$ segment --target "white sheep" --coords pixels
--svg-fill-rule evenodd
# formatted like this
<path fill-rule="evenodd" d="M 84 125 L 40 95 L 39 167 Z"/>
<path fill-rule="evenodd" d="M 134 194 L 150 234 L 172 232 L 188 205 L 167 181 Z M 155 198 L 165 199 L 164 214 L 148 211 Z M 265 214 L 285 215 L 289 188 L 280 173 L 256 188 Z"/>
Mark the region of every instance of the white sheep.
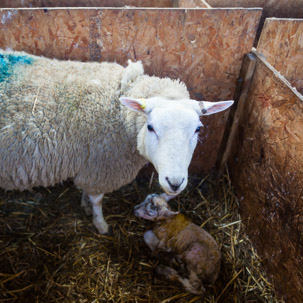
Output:
<path fill-rule="evenodd" d="M 0 52 L 0 186 L 6 190 L 27 190 L 39 186 L 50 186 L 68 179 L 73 179 L 74 184 L 83 191 L 81 204 L 89 213 L 88 202 L 92 202 L 93 212 L 93 222 L 100 233 L 108 233 L 108 226 L 103 217 L 102 210 L 102 199 L 104 195 L 132 181 L 140 170 L 147 162 L 151 161 L 159 174 L 159 181 L 164 191 L 172 195 L 178 195 L 187 185 L 187 171 L 197 140 L 199 130 L 201 126 L 200 116 L 211 114 L 228 108 L 234 101 L 208 102 L 190 100 L 186 87 L 181 81 L 144 75 L 142 62 L 129 62 L 127 68 L 115 63 L 86 63 L 74 61 L 61 61 L 30 55 L 23 52 Z"/>
<path fill-rule="evenodd" d="M 171 210 L 167 202 L 170 197 L 164 194 L 160 196 L 154 194 L 148 196 L 143 202 L 135 207 L 134 213 L 137 217 L 149 220 L 156 221 L 152 230 L 148 230 L 144 235 L 144 241 L 156 256 L 162 252 L 169 252 L 167 262 L 170 266 L 162 265 L 158 265 L 156 269 L 159 274 L 164 275 L 168 280 L 181 282 L 186 290 L 195 294 L 202 295 L 205 290 L 203 284 L 204 282 L 211 284 L 215 282 L 219 275 L 221 259 L 221 255 L 218 244 L 210 234 L 202 228 L 195 224 L 183 214 Z M 185 278 L 179 271 L 185 272 Z M 162 261 L 166 259 L 162 255 Z"/>

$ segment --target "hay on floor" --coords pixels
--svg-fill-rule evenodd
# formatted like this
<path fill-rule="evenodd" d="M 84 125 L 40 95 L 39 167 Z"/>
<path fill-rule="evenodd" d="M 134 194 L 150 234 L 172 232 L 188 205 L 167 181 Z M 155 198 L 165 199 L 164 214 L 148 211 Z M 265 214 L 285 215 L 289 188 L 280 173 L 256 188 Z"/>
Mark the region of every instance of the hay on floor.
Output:
<path fill-rule="evenodd" d="M 97 234 L 90 218 L 86 217 L 80 206 L 81 193 L 69 183 L 52 188 L 36 190 L 32 192 L 8 192 L 0 191 L 0 302 L 89 302 L 148 302 L 152 303 L 183 302 L 281 302 L 275 296 L 272 286 L 264 276 L 261 266 L 261 262 L 246 236 L 238 212 L 238 201 L 234 194 L 228 176 L 216 181 L 211 176 L 203 179 L 191 178 L 187 189 L 171 203 L 172 208 L 182 210 L 197 224 L 202 226 L 211 233 L 221 246 L 222 256 L 221 272 L 218 280 L 213 287 L 208 287 L 204 298 L 186 293 L 179 284 L 174 284 L 165 280 L 154 273 L 158 260 L 151 255 L 143 240 L 143 233 L 153 224 L 133 217 L 133 207 L 144 199 L 149 192 L 161 192 L 155 180 L 137 181 L 113 193 L 106 195 L 104 202 L 104 214 L 113 231 L 112 236 L 104 236 Z"/>

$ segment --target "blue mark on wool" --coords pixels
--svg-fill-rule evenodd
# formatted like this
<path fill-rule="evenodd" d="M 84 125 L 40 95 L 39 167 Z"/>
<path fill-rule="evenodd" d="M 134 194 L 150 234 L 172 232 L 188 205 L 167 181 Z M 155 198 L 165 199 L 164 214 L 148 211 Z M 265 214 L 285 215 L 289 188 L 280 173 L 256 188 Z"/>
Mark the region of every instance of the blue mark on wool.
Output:
<path fill-rule="evenodd" d="M 13 72 L 13 71 L 17 66 L 33 64 L 31 63 L 35 60 L 25 55 L 4 54 L 3 54 L 0 54 L 0 82 L 4 82 L 6 78 L 10 77 Z"/>

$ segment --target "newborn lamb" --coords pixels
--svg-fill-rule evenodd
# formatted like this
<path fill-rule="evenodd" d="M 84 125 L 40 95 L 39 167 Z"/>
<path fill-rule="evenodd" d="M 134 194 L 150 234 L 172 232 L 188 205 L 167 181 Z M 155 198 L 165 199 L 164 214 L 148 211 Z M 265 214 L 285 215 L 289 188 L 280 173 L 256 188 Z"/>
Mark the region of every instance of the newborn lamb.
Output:
<path fill-rule="evenodd" d="M 167 256 L 170 256 L 169 261 L 169 266 L 158 265 L 156 269 L 157 273 L 164 275 L 168 280 L 181 282 L 187 291 L 199 295 L 203 294 L 205 290 L 203 283 L 211 284 L 215 282 L 218 277 L 220 269 L 220 263 L 221 255 L 218 245 L 212 236 L 206 231 L 195 224 L 183 214 L 171 210 L 167 202 L 169 197 L 164 194 L 160 196 L 155 194 L 147 196 L 143 202 L 135 207 L 134 215 L 138 217 L 156 222 L 155 223 L 153 230 L 148 230 L 144 235 L 144 241 L 150 248 L 155 255 L 161 252 L 167 252 Z M 180 270 L 183 266 L 187 277 L 181 277 Z M 178 271 L 171 267 L 174 262 L 178 264 Z"/>

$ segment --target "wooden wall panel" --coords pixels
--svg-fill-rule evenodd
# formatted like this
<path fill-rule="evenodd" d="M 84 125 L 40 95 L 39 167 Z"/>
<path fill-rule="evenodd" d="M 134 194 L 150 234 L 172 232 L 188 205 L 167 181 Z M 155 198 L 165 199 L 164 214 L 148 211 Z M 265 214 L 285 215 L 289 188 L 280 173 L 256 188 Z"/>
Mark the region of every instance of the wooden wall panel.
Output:
<path fill-rule="evenodd" d="M 215 8 L 222 7 L 243 7 L 247 8 L 258 7 L 263 7 L 263 12 L 259 27 L 255 41 L 254 45 L 256 46 L 259 37 L 264 23 L 265 19 L 269 17 L 286 18 L 303 18 L 303 0 L 206 0 L 210 5 Z"/>
<path fill-rule="evenodd" d="M 174 0 L 174 2 L 173 2 L 175 7 L 186 8 L 211 8 L 211 6 L 204 0 Z"/>
<path fill-rule="evenodd" d="M 260 52 L 264 54 L 268 62 L 284 76 L 294 86 L 303 94 L 303 19 L 279 19 L 273 18 L 266 20 L 261 34 L 257 49 Z"/>
<path fill-rule="evenodd" d="M 124 66 L 128 59 L 142 60 L 147 74 L 163 77 L 179 78 L 186 83 L 191 93 L 192 98 L 199 100 L 227 100 L 233 97 L 239 72 L 244 55 L 250 51 L 261 13 L 260 9 L 196 9 L 61 9 L 2 9 L 0 13 L 0 48 L 10 48 L 53 58 L 89 61 L 116 61 Z M 202 173 L 207 171 L 214 167 L 226 122 L 228 111 L 212 116 L 203 118 L 204 127 L 201 133 L 203 144 L 199 144 L 192 163 L 191 172 Z"/>
<path fill-rule="evenodd" d="M 303 12 L 303 0 L 206 0 L 212 7 L 243 7 L 247 8 L 252 7 L 263 7 L 263 14 L 264 18 L 269 17 L 273 17 L 290 18 L 288 17 L 297 18 L 302 18 Z"/>
<path fill-rule="evenodd" d="M 5 8 L 22 8 L 45 7 L 122 7 L 126 6 L 143 7 L 152 7 L 163 8 L 168 7 L 193 8 L 197 7 L 204 8 L 210 8 L 211 6 L 204 0 L 0 0 L 0 7 Z"/>
<path fill-rule="evenodd" d="M 229 161 L 229 167 L 231 171 L 233 183 L 237 190 L 240 200 L 241 217 L 246 226 L 246 230 L 262 259 L 269 276 L 274 283 L 278 292 L 284 296 L 285 302 L 292 303 L 302 302 L 303 294 L 303 276 L 302 272 L 303 264 L 303 144 L 303 96 L 292 90 L 290 84 L 276 73 L 265 60 L 259 58 L 255 71 L 254 77 L 246 104 L 248 105 L 241 122 L 233 157 Z"/>
<path fill-rule="evenodd" d="M 5 8 L 19 8 L 42 7 L 121 7 L 125 6 L 146 7 L 159 7 L 157 8 L 166 7 L 172 7 L 172 0 L 0 0 L 0 7 Z"/>

